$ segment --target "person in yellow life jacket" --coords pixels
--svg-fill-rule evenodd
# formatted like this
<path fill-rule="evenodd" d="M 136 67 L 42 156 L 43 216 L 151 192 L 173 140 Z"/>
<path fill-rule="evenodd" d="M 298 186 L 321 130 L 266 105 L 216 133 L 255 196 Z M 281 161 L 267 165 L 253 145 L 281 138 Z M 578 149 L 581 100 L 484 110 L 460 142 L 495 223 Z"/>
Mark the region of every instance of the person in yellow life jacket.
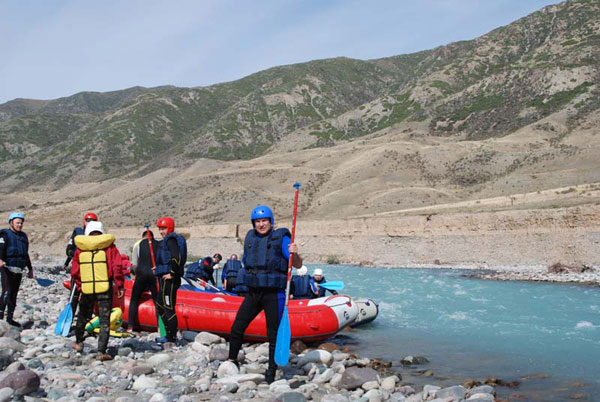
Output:
<path fill-rule="evenodd" d="M 99 360 L 112 360 L 112 356 L 106 353 L 109 338 L 110 322 L 110 315 L 112 306 L 113 288 L 115 285 L 118 290 L 118 297 L 122 298 L 124 294 L 124 280 L 121 265 L 121 255 L 114 243 L 115 239 L 113 235 L 104 233 L 104 228 L 101 222 L 96 221 L 87 223 L 85 234 L 76 236 L 74 240 L 77 249 L 73 257 L 71 272 L 72 277 L 77 287 L 81 292 L 79 303 L 79 309 L 75 331 L 76 340 L 72 348 L 82 353 L 86 324 L 91 318 L 95 302 L 98 302 L 98 314 L 100 321 L 100 333 L 98 339 Z"/>

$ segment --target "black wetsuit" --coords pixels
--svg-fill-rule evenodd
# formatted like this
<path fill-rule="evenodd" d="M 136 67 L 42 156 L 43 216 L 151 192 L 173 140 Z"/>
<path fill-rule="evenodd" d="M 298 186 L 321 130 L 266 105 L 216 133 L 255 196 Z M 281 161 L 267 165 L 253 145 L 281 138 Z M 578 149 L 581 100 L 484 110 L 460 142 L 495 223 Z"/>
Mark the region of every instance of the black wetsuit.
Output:
<path fill-rule="evenodd" d="M 156 306 L 156 301 L 158 296 L 157 285 L 157 280 L 152 269 L 153 265 L 148 239 L 144 239 L 138 244 L 137 253 L 138 253 L 137 264 L 135 271 L 135 279 L 130 300 L 128 320 L 128 328 L 135 328 L 138 324 L 138 309 L 139 301 L 143 293 L 147 291 L 151 291 L 152 299 Z M 153 253 L 156 253 L 160 243 L 152 238 Z M 156 310 L 158 317 L 158 310 Z"/>
<path fill-rule="evenodd" d="M 168 342 L 175 342 L 176 340 L 178 323 L 176 313 L 176 301 L 177 291 L 181 284 L 181 277 L 178 273 L 181 256 L 176 238 L 169 238 L 167 244 L 171 259 L 169 263 L 171 270 L 172 279 L 165 279 L 164 275 L 158 276 L 159 284 L 159 293 L 156 302 L 157 307 L 166 329 L 167 335 L 166 337 Z"/>

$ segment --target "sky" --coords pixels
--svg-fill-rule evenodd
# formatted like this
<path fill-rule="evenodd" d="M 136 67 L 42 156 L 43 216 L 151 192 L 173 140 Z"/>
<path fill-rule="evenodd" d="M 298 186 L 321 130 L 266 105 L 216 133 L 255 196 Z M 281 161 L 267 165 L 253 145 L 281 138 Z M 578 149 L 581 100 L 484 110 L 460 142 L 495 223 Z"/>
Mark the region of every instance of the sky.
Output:
<path fill-rule="evenodd" d="M 557 0 L 261 0 L 244 1 L 216 0 L 180 0 L 174 1 L 142 0 L 0 0 L 0 104 L 15 98 L 54 99 L 85 91 L 112 91 L 137 86 L 149 87 L 167 85 L 185 87 L 204 86 L 235 80 L 270 67 L 341 56 L 365 60 L 411 53 L 462 40 L 472 39 L 529 14 L 547 5 L 556 4 Z"/>

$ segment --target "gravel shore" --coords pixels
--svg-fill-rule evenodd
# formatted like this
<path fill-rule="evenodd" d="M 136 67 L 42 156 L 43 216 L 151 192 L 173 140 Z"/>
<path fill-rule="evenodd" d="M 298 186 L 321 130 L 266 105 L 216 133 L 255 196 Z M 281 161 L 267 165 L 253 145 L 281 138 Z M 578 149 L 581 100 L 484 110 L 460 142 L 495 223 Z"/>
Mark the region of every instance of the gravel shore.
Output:
<path fill-rule="evenodd" d="M 445 388 L 431 384 L 419 387 L 403 382 L 400 370 L 391 367 L 392 363 L 355 355 L 350 349 L 332 343 L 308 345 L 293 343 L 290 364 L 278 370 L 275 383 L 268 384 L 263 380 L 269 353 L 267 344 L 245 344 L 240 356 L 242 363 L 239 368 L 226 360 L 228 348 L 227 340 L 213 334 L 182 331 L 176 345 L 164 347 L 155 342 L 156 333 L 142 332 L 131 338 L 110 337 L 109 352 L 115 359 L 111 361 L 98 361 L 96 337 L 86 338 L 83 354 L 72 349 L 74 337 L 65 338 L 54 334 L 54 326 L 58 316 L 67 303 L 68 291 L 61 285 L 66 276 L 56 267 L 38 267 L 36 277 L 51 279 L 55 283 L 43 288 L 34 280 L 24 277 L 14 318 L 23 324 L 24 330 L 9 326 L 5 321 L 0 321 L 0 402 L 13 400 L 106 401 L 246 401 L 301 401 L 312 400 L 326 402 L 365 401 L 494 401 L 495 387 L 474 382 Z M 421 358 L 408 356 L 402 363 L 407 370 L 417 368 Z"/>
<path fill-rule="evenodd" d="M 228 341 L 213 334 L 183 331 L 176 345 L 166 348 L 154 342 L 157 333 L 142 332 L 131 338 L 110 338 L 109 349 L 115 360 L 104 362 L 97 360 L 96 337 L 87 337 L 83 354 L 72 350 L 73 339 L 56 336 L 53 331 L 56 320 L 68 300 L 68 292 L 61 284 L 68 276 L 60 270 L 58 260 L 48 259 L 34 264 L 37 277 L 51 279 L 55 283 L 43 288 L 33 280 L 23 278 L 15 318 L 27 328 L 19 330 L 0 320 L 0 402 L 12 400 L 109 401 L 231 401 L 260 400 L 290 402 L 312 400 L 325 402 L 352 401 L 495 401 L 495 380 L 490 379 L 487 384 L 472 382 L 443 388 L 434 384 L 418 387 L 402 380 L 402 371 L 394 364 L 353 354 L 350 348 L 329 343 L 311 345 L 293 344 L 289 366 L 279 368 L 275 382 L 269 385 L 264 381 L 268 352 L 267 344 L 245 344 L 240 356 L 242 363 L 239 368 L 227 360 Z M 551 273 L 546 266 L 477 266 L 415 265 L 410 268 L 438 268 L 468 270 L 469 274 L 485 279 L 566 282 L 600 284 L 600 267 L 590 267 L 580 273 L 573 272 Z M 407 356 L 400 364 L 414 375 L 422 358 Z M 422 370 L 422 375 L 427 376 L 426 370 Z"/>

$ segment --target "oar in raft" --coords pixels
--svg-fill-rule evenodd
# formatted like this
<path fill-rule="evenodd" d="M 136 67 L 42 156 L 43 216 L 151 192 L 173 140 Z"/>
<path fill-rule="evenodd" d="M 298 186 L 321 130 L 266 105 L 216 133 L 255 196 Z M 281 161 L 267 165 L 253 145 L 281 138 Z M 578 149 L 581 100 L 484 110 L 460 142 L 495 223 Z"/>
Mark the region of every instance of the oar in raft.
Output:
<path fill-rule="evenodd" d="M 329 281 L 331 282 L 327 282 L 323 283 L 317 285 L 320 287 L 322 287 L 329 290 L 336 290 L 334 291 L 343 290 L 344 288 L 344 282 L 342 281 Z"/>
<path fill-rule="evenodd" d="M 285 297 L 285 305 L 278 329 L 275 352 L 275 360 L 278 365 L 288 365 L 289 357 L 291 338 L 291 331 L 288 311 L 288 307 L 290 288 L 290 283 L 293 260 L 293 254 L 290 254 L 288 266 L 287 281 Z M 291 239 L 291 243 L 294 243 L 297 213 L 297 209 L 300 183 L 294 183 L 295 190 Z"/>

